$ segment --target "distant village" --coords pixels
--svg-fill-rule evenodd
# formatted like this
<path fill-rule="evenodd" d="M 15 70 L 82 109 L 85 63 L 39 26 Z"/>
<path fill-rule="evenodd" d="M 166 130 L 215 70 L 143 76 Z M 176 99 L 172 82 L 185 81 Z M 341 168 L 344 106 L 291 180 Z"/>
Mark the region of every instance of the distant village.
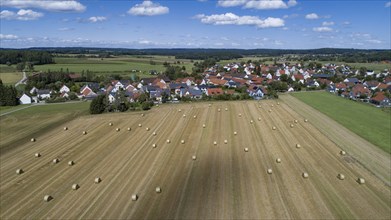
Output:
<path fill-rule="evenodd" d="M 257 100 L 276 97 L 275 92 L 294 92 L 304 90 L 324 90 L 348 99 L 357 100 L 371 103 L 378 106 L 391 107 L 390 95 L 391 91 L 391 76 L 388 69 L 378 73 L 369 69 L 364 72 L 357 70 L 352 70 L 346 65 L 325 64 L 320 68 L 305 68 L 299 64 L 263 65 L 256 66 L 252 63 L 231 63 L 224 66 L 215 65 L 205 70 L 198 79 L 191 77 L 180 78 L 173 80 L 164 75 L 159 75 L 148 78 L 142 78 L 138 81 L 122 80 L 114 80 L 104 85 L 97 82 L 90 83 L 86 82 L 78 91 L 73 91 L 65 84 L 58 90 L 38 89 L 34 87 L 20 97 L 20 104 L 27 104 L 49 100 L 54 96 L 69 100 L 77 99 L 92 100 L 102 94 L 106 95 L 109 103 L 115 102 L 120 93 L 131 103 L 137 101 L 142 94 L 146 94 L 150 100 L 156 104 L 164 102 L 178 102 L 182 100 L 221 99 L 225 97 L 233 97 L 237 99 L 249 98 Z M 80 78 L 80 74 L 70 73 L 69 78 L 76 81 Z"/>

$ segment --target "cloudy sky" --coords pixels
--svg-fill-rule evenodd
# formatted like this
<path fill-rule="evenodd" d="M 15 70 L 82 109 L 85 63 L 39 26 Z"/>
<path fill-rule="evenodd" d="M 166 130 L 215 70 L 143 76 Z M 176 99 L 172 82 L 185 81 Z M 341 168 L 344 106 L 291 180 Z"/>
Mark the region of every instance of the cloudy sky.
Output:
<path fill-rule="evenodd" d="M 157 0 L 149 1 L 129 0 L 0 0 L 1 9 L 0 40 L 0 47 L 13 48 L 38 47 L 66 47 L 70 46 L 97 47 L 144 48 L 268 48 L 305 49 L 331 47 L 344 48 L 391 49 L 391 0 L 359 0 L 355 1 L 341 0 Z"/>

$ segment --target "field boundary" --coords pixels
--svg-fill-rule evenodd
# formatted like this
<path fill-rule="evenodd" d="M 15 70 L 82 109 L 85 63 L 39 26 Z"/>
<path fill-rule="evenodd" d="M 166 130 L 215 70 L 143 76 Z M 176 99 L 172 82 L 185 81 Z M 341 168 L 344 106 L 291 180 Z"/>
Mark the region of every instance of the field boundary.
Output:
<path fill-rule="evenodd" d="M 391 166 L 391 162 L 390 155 L 382 149 L 366 140 L 321 112 L 305 103 L 297 98 L 288 94 L 280 96 L 280 99 L 293 109 L 299 114 L 308 119 L 310 123 L 322 132 L 325 136 L 342 149 L 346 151 L 348 155 L 352 156 L 354 160 L 360 164 L 370 172 L 384 182 L 387 186 L 391 186 L 391 170 L 389 169 Z M 345 137 L 353 137 L 348 139 Z M 334 128 L 336 129 L 329 129 Z"/>

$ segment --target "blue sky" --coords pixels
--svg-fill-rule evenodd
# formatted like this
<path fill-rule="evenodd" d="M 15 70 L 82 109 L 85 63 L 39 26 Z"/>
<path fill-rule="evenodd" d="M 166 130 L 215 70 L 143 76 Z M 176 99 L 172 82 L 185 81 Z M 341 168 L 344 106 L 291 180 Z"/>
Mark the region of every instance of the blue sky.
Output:
<path fill-rule="evenodd" d="M 371 49 L 391 49 L 391 1 L 363 0 L 356 1 L 336 0 L 191 0 L 160 1 L 108 0 L 1 0 L 0 46 L 10 48 L 43 47 L 72 47 L 76 46 L 89 47 L 152 48 L 241 48 L 245 49 L 260 48 L 293 49 L 308 49 L 329 47 Z"/>

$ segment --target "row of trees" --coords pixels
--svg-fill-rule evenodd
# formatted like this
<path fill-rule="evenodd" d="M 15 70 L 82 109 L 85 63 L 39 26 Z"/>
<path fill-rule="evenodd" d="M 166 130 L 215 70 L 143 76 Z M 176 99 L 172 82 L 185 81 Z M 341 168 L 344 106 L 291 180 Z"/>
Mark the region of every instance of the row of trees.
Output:
<path fill-rule="evenodd" d="M 112 103 L 109 102 L 107 95 L 100 95 L 94 99 L 92 101 L 90 105 L 90 113 L 93 114 L 101 114 L 107 112 L 120 112 L 140 110 L 148 110 L 152 108 L 153 104 L 153 102 L 149 100 L 149 98 L 148 94 L 141 94 L 137 102 L 129 102 L 123 91 L 121 91 L 117 93 L 115 97 L 115 101 Z"/>
<path fill-rule="evenodd" d="M 0 106 L 15 106 L 19 104 L 18 93 L 15 87 L 13 86 L 6 86 L 3 84 L 1 78 L 0 80 Z"/>
<path fill-rule="evenodd" d="M 13 64 L 24 63 L 29 62 L 35 65 L 49 64 L 54 62 L 52 55 L 49 52 L 43 51 L 19 50 L 0 50 L 0 64 L 5 64 L 9 65 Z"/>

